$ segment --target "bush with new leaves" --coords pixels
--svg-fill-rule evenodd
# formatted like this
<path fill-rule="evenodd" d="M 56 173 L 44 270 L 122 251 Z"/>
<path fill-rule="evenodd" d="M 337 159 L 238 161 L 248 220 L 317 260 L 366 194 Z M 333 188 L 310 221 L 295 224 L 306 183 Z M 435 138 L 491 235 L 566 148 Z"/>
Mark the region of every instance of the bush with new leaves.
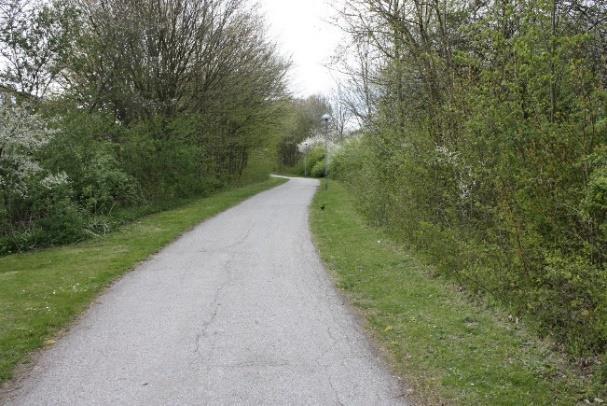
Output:
<path fill-rule="evenodd" d="M 370 6 L 347 10 L 342 16 L 352 26 L 374 35 L 352 38 L 358 48 L 366 50 L 352 70 L 365 66 L 359 83 L 375 86 L 370 89 L 353 88 L 354 95 L 371 102 L 362 141 L 348 144 L 333 162 L 334 174 L 347 181 L 370 221 L 389 228 L 393 233 L 434 263 L 439 273 L 450 276 L 471 291 L 501 302 L 511 314 L 530 317 L 541 335 L 551 337 L 579 356 L 598 356 L 607 352 L 607 111 L 607 69 L 604 63 L 605 35 L 604 4 L 590 2 L 581 7 L 568 7 L 566 2 L 466 3 L 445 3 L 444 9 L 384 9 L 372 7 L 370 2 L 360 1 L 347 7 Z"/>
<path fill-rule="evenodd" d="M 0 223 L 0 253 L 3 253 L 56 243 L 71 241 L 82 238 L 84 222 L 82 213 L 72 201 L 72 192 L 70 180 L 64 172 L 53 174 L 42 167 L 36 156 L 52 139 L 54 132 L 48 128 L 42 117 L 29 111 L 27 107 L 6 104 L 0 106 L 0 121 L 4 124 L 0 128 Z"/>

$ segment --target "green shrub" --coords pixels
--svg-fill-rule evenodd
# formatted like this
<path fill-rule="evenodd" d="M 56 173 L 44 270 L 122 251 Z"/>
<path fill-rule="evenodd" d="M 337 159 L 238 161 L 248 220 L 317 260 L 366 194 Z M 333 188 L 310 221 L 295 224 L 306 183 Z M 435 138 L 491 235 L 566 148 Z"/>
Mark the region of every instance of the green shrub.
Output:
<path fill-rule="evenodd" d="M 151 121 L 141 123 L 126 132 L 124 142 L 120 151 L 120 160 L 125 171 L 137 181 L 145 198 L 152 200 L 159 200 L 207 194 L 223 185 L 228 181 L 227 176 L 220 176 L 215 162 L 205 148 L 192 140 L 197 135 L 191 132 L 197 129 L 192 129 L 185 125 L 184 119 L 171 123 L 164 123 L 160 121 Z"/>
<path fill-rule="evenodd" d="M 136 202 L 140 199 L 139 195 L 138 186 L 135 180 L 120 169 L 119 165 L 114 157 L 100 150 L 93 158 L 91 162 L 86 163 L 83 172 L 83 177 L 77 181 L 78 198 L 83 208 L 94 214 L 103 213 L 110 213 L 115 206 L 127 206 Z"/>
<path fill-rule="evenodd" d="M 563 337 L 578 354 L 590 349 L 594 352 L 599 352 L 607 347 L 607 293 L 607 269 L 601 267 L 591 263 L 588 259 L 581 256 L 575 257 L 557 252 L 545 256 L 546 265 L 537 282 L 533 294 L 528 296 L 528 304 L 535 314 L 547 324 L 546 335 L 554 332 Z"/>
<path fill-rule="evenodd" d="M 55 173 L 63 172 L 67 174 L 72 186 L 74 199 L 80 208 L 94 214 L 107 213 L 117 206 L 126 206 L 136 203 L 140 200 L 140 188 L 136 180 L 127 174 L 122 163 L 119 158 L 119 148 L 113 141 L 123 140 L 127 131 L 113 121 L 109 116 L 101 114 L 92 114 L 76 111 L 62 113 L 61 120 L 55 121 L 57 132 L 53 140 L 45 150 L 43 156 L 43 164 L 51 171 Z"/>
<path fill-rule="evenodd" d="M 303 156 L 292 166 L 283 168 L 282 172 L 296 176 L 305 176 L 306 172 L 309 177 L 315 177 L 319 178 L 324 176 L 324 166 L 325 152 L 324 147 L 319 146 L 309 151 L 305 157 Z"/>
<path fill-rule="evenodd" d="M 378 145 L 378 136 L 346 142 L 331 162 L 331 175 L 347 183 L 354 192 L 359 207 L 372 223 L 387 227 L 404 242 L 414 247 L 436 265 L 439 271 L 455 279 L 470 290 L 496 299 L 508 307 L 513 314 L 526 315 L 537 321 L 538 332 L 565 344 L 572 354 L 601 354 L 607 347 L 607 272 L 605 260 L 607 242 L 605 173 L 600 165 L 593 171 L 584 188 L 571 188 L 568 196 L 546 203 L 544 194 L 533 196 L 526 195 L 523 185 L 510 201 L 498 201 L 501 192 L 492 191 L 489 184 L 478 184 L 468 198 L 457 186 L 453 161 L 444 153 L 418 146 L 414 155 L 411 149 L 395 147 L 388 156 L 384 145 Z M 573 208 L 567 217 L 547 217 L 541 213 L 556 209 L 552 206 Z M 573 227 L 581 233 L 575 239 L 570 237 Z M 578 209 L 570 203 L 576 199 L 580 199 Z M 389 142 L 390 134 L 386 132 L 382 143 Z M 579 244 L 582 236 L 589 239 L 587 243 Z"/>
<path fill-rule="evenodd" d="M 354 177 L 360 176 L 365 164 L 365 160 L 369 159 L 366 146 L 363 145 L 364 139 L 360 138 L 357 138 L 348 140 L 343 143 L 338 151 L 332 158 L 330 162 L 330 171 L 331 177 L 352 182 Z"/>
<path fill-rule="evenodd" d="M 81 209 L 72 200 L 73 193 L 70 181 L 64 173 L 57 175 L 50 175 L 41 180 L 30 197 L 33 216 L 38 219 L 34 224 L 36 246 L 52 245 L 70 242 L 82 239 L 85 235 L 85 218 Z"/>
<path fill-rule="evenodd" d="M 65 174 L 38 176 L 30 179 L 28 186 L 29 194 L 16 202 L 23 217 L 27 215 L 29 221 L 13 225 L 11 234 L 6 234 L 0 238 L 0 250 L 1 254 L 75 241 L 85 238 L 87 234 L 86 227 L 86 218 L 82 210 L 76 205 L 72 199 L 73 192 L 69 180 Z"/>
<path fill-rule="evenodd" d="M 313 166 L 311 170 L 310 171 L 310 175 L 313 177 L 320 178 L 325 176 L 325 165 L 324 161 L 317 161 Z"/>

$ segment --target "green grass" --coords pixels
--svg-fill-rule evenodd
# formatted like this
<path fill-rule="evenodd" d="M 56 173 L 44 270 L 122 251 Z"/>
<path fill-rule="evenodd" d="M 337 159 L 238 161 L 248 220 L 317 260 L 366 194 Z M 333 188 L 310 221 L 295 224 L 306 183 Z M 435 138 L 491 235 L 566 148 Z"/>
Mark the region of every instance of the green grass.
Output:
<path fill-rule="evenodd" d="M 516 323 L 497 310 L 475 303 L 449 281 L 432 276 L 432 268 L 425 266 L 413 255 L 392 242 L 382 230 L 367 225 L 361 215 L 357 213 L 352 195 L 339 183 L 331 182 L 327 190 L 321 188 L 312 206 L 311 223 L 317 246 L 323 259 L 333 274 L 338 285 L 367 319 L 370 332 L 387 352 L 395 369 L 413 389 L 412 397 L 421 403 L 430 404 L 450 403 L 472 405 L 572 405 L 588 397 L 592 400 L 590 383 L 578 377 L 577 370 L 568 364 L 564 358 L 526 330 L 522 323 Z"/>
<path fill-rule="evenodd" d="M 10 379 L 16 366 L 27 359 L 30 352 L 43 346 L 80 314 L 105 287 L 185 232 L 202 221 L 234 205 L 251 196 L 286 181 L 282 179 L 272 179 L 264 182 L 226 191 L 190 203 L 184 206 L 145 217 L 103 237 L 77 244 L 22 254 L 0 257 L 0 382 Z"/>

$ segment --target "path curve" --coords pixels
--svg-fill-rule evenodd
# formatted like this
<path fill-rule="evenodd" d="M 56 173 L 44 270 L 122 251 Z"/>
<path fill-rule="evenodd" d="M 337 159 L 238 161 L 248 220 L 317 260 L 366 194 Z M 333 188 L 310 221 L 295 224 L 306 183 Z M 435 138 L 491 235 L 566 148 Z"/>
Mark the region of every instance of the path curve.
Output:
<path fill-rule="evenodd" d="M 55 346 L 42 354 L 33 370 L 9 403 L 13 405 L 387 405 L 404 403 L 401 386 L 374 353 L 356 320 L 332 285 L 313 246 L 308 226 L 308 207 L 318 185 L 316 180 L 292 179 L 288 183 L 258 195 L 200 225 L 116 283 Z"/>

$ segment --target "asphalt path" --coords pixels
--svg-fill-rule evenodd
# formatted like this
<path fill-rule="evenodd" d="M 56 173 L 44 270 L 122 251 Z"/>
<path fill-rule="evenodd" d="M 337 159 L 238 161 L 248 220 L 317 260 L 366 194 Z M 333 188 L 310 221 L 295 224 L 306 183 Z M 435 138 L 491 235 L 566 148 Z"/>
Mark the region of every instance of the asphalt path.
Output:
<path fill-rule="evenodd" d="M 400 380 L 393 377 L 367 339 L 357 318 L 334 287 L 314 248 L 308 226 L 308 208 L 318 185 L 317 180 L 293 179 L 287 183 L 258 195 L 196 227 L 112 286 L 54 346 L 41 354 L 31 372 L 18 383 L 19 388 L 8 402 L 12 405 L 379 405 L 405 404 Z"/>

